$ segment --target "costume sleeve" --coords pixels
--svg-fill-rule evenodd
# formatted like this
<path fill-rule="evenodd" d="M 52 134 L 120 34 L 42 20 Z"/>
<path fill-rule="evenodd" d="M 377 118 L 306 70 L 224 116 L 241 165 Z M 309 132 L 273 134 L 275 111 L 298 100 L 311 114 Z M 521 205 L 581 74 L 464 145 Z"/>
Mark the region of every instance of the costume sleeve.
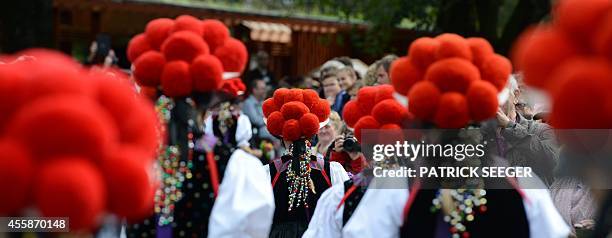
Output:
<path fill-rule="evenodd" d="M 212 116 L 209 116 L 205 119 L 204 124 L 204 133 L 207 135 L 214 135 L 213 128 L 212 129 L 213 125 Z"/>
<path fill-rule="evenodd" d="M 269 183 L 271 183 L 270 166 L 269 168 L 270 164 L 266 164 L 268 165 L 264 165 L 264 170 L 266 174 L 266 178 Z M 272 161 L 271 164 L 273 164 Z"/>
<path fill-rule="evenodd" d="M 405 183 L 400 186 L 393 189 L 377 189 L 370 186 L 348 222 L 347 222 L 342 231 L 343 237 L 348 238 L 374 237 L 379 238 L 385 238 L 398 237 L 400 229 L 403 223 L 403 210 L 408 198 L 408 181 L 404 179 Z"/>
<path fill-rule="evenodd" d="M 231 157 L 218 192 L 218 196 L 216 200 L 210 217 L 209 228 L 209 237 L 268 237 L 272 223 L 273 215 L 275 206 L 272 189 L 268 181 L 265 170 L 259 160 L 243 151 L 238 148 Z"/>
<path fill-rule="evenodd" d="M 356 174 L 360 173 L 363 169 L 365 162 L 365 157 L 362 155 L 360 155 L 359 158 L 355 159 L 356 160 L 351 160 L 350 164 L 351 166 L 351 173 Z"/>
<path fill-rule="evenodd" d="M 343 237 L 341 233 L 343 218 L 343 206 L 337 209 L 338 204 L 340 203 L 344 194 L 344 183 L 339 183 L 326 190 L 321 196 L 318 201 L 315 211 L 307 229 L 302 238 L 314 238 L 321 237 L 338 238 Z"/>
<path fill-rule="evenodd" d="M 344 169 L 339 163 L 335 162 L 330 162 L 330 174 L 331 172 L 330 178 L 332 185 L 341 184 L 345 181 L 349 179 L 347 172 Z"/>
<path fill-rule="evenodd" d="M 246 146 L 250 146 L 249 140 L 252 138 L 252 128 L 251 123 L 249 119 L 246 115 L 241 114 L 238 118 L 238 119 L 235 138 L 237 143 L 238 148 L 239 147 Z"/>
<path fill-rule="evenodd" d="M 530 233 L 530 237 L 555 238 L 568 237 L 571 230 L 557 210 L 554 204 L 548 189 L 546 189 L 544 184 L 539 178 L 536 177 L 532 178 L 518 178 L 519 186 L 532 189 L 521 189 L 524 195 L 524 203 L 525 211 L 529 225 Z"/>

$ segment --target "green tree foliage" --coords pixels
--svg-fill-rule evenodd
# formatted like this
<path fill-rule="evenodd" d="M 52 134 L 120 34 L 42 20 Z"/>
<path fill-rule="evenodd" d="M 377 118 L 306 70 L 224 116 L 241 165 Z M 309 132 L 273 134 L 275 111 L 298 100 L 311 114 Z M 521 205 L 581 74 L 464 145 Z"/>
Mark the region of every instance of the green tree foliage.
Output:
<path fill-rule="evenodd" d="M 278 6 L 295 11 L 314 12 L 325 15 L 334 15 L 345 21 L 362 21 L 368 25 L 368 34 L 353 34 L 351 40 L 370 54 L 377 55 L 390 51 L 390 44 L 395 28 L 399 27 L 408 28 L 426 34 L 435 34 L 443 32 L 457 33 L 466 36 L 481 36 L 491 41 L 498 52 L 507 53 L 512 42 L 527 26 L 540 21 L 546 17 L 551 7 L 550 0 L 261 0 L 271 6 Z"/>

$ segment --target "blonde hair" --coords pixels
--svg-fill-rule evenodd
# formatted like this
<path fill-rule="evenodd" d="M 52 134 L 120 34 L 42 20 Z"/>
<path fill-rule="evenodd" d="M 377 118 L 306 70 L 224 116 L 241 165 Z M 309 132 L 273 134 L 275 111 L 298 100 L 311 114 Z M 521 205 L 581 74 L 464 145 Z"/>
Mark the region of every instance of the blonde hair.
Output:
<path fill-rule="evenodd" d="M 364 87 L 364 83 L 362 79 L 360 77 L 359 78 L 357 73 L 352 67 L 348 66 L 337 70 L 336 73 L 336 74 L 345 72 L 350 74 L 355 80 L 354 84 L 353 85 L 349 91 L 346 92 L 352 97 L 356 96 L 357 92 L 363 87 Z"/>
<path fill-rule="evenodd" d="M 368 67 L 368 69 L 364 78 L 365 85 L 368 86 L 372 86 L 378 84 L 376 75 L 379 64 L 376 62 Z"/>
<path fill-rule="evenodd" d="M 339 115 L 336 111 L 332 111 L 329 116 L 329 125 L 333 127 L 335 129 L 336 133 L 340 133 L 343 129 L 343 126 L 344 124 Z"/>
<path fill-rule="evenodd" d="M 350 74 L 356 81 L 361 79 L 357 76 L 357 73 L 352 67 L 348 66 L 341 68 L 336 71 L 336 73 L 341 73 L 346 72 Z"/>

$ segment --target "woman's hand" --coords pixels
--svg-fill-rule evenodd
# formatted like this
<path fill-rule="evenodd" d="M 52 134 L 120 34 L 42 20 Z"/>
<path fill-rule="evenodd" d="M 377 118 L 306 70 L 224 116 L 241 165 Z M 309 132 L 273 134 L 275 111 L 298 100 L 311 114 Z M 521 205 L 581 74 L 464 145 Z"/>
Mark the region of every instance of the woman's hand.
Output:
<path fill-rule="evenodd" d="M 343 147 L 344 139 L 343 135 L 340 135 L 336 137 L 334 143 L 334 150 L 335 152 L 339 152 L 343 151 Z"/>

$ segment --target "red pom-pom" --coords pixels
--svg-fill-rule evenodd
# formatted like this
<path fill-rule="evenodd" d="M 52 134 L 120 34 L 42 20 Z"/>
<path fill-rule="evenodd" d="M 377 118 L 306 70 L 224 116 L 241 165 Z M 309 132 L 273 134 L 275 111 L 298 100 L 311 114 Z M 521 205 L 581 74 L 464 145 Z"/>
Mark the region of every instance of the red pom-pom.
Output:
<path fill-rule="evenodd" d="M 273 111 L 267 118 L 266 121 L 267 128 L 270 133 L 274 135 L 278 136 L 282 135 L 283 126 L 285 121 L 281 112 L 277 111 Z"/>
<path fill-rule="evenodd" d="M 608 58 L 608 60 L 612 60 L 612 44 L 609 43 L 612 42 L 612 12 L 609 12 L 603 20 L 600 27 L 597 32 L 594 36 L 592 41 L 595 50 L 599 55 L 604 56 Z"/>
<path fill-rule="evenodd" d="M 228 38 L 222 46 L 217 47 L 214 52 L 214 55 L 217 56 L 222 63 L 226 72 L 242 72 L 246 65 L 248 58 L 248 54 L 247 50 L 245 46 L 242 42 L 238 40 L 233 38 Z"/>
<path fill-rule="evenodd" d="M 438 40 L 428 37 L 421 37 L 412 42 L 409 47 L 408 56 L 412 59 L 414 64 L 418 66 L 422 71 L 426 70 L 429 65 L 436 61 L 436 53 L 441 44 Z"/>
<path fill-rule="evenodd" d="M 265 100 L 262 105 L 262 109 L 265 117 L 267 118 L 272 112 L 277 111 L 278 111 L 278 108 L 277 108 L 273 98 L 269 98 Z"/>
<path fill-rule="evenodd" d="M 133 108 L 133 110 L 128 117 L 127 113 L 121 124 L 121 140 L 124 145 L 129 145 L 137 147 L 141 150 L 148 153 L 150 155 L 150 159 L 155 159 L 155 156 L 159 147 L 159 137 L 163 138 L 163 135 L 159 135 L 158 130 L 160 126 L 157 115 L 151 102 L 139 98 Z"/>
<path fill-rule="evenodd" d="M 232 79 L 234 83 L 239 90 L 243 92 L 245 92 L 247 88 L 246 89 L 246 85 L 243 83 L 242 79 L 238 78 L 233 78 L 235 79 Z"/>
<path fill-rule="evenodd" d="M 233 97 L 236 97 L 243 94 L 245 90 L 245 87 L 240 78 L 234 78 L 227 80 L 223 81 L 222 89 L 221 90 L 226 93 Z"/>
<path fill-rule="evenodd" d="M 559 66 L 552 76 L 557 82 L 552 91 L 552 96 L 553 104 L 551 114 L 550 122 L 554 127 L 562 129 L 595 129 L 612 128 L 612 111 L 609 106 L 612 106 L 612 97 L 609 92 L 612 87 L 612 67 L 609 62 L 599 59 L 589 59 L 577 58 L 566 62 Z"/>
<path fill-rule="evenodd" d="M 376 100 L 377 92 L 378 92 L 377 87 L 373 86 L 367 86 L 369 87 L 364 87 L 359 90 L 357 94 L 357 98 L 356 99 L 357 103 L 364 113 L 368 114 L 368 116 L 371 112 L 376 103 L 375 98 Z"/>
<path fill-rule="evenodd" d="M 427 71 L 424 78 L 429 81 L 433 82 L 443 92 L 456 92 L 465 93 L 471 82 L 478 80 L 480 80 L 480 72 L 471 62 L 460 58 L 450 58 L 438 61 L 431 65 Z"/>
<path fill-rule="evenodd" d="M 127 53 L 128 58 L 130 62 L 134 62 L 141 54 L 152 49 L 145 35 L 143 34 L 138 34 L 131 39 L 128 44 Z"/>
<path fill-rule="evenodd" d="M 303 102 L 303 98 L 302 89 L 294 88 L 295 89 L 290 89 L 288 93 L 284 95 L 284 102 L 286 105 L 286 103 L 294 101 Z"/>
<path fill-rule="evenodd" d="M 348 126 L 352 128 L 357 121 L 366 114 L 364 112 L 363 113 L 356 100 L 351 100 L 344 105 L 342 118 L 346 123 Z"/>
<path fill-rule="evenodd" d="M 384 100 L 388 99 L 392 99 L 393 97 L 394 90 L 392 85 L 384 84 L 386 85 L 381 85 L 377 86 L 377 91 L 375 99 L 376 104 L 377 103 Z"/>
<path fill-rule="evenodd" d="M 29 194 L 34 176 L 34 164 L 26 149 L 19 144 L 5 139 L 0 141 L 0 165 L 0 190 L 5 191 L 2 196 L 2 201 L 0 204 L 0 215 L 4 216 L 13 215 L 19 215 L 21 210 L 28 204 L 30 196 Z"/>
<path fill-rule="evenodd" d="M 182 31 L 171 34 L 166 41 L 162 44 L 161 49 L 162 52 L 166 58 L 167 61 L 178 60 L 182 60 L 191 63 L 193 59 L 202 54 L 209 54 L 209 48 L 202 38 L 194 33 L 189 31 Z"/>
<path fill-rule="evenodd" d="M 28 94 L 29 83 L 27 77 L 27 71 L 21 70 L 23 68 L 13 65 L 0 65 L 0 101 L 4 102 L 0 104 L 0 133 L 1 135 L 6 125 L 18 110 L 22 108 L 29 99 Z"/>
<path fill-rule="evenodd" d="M 285 97 L 288 93 L 289 95 L 290 90 L 286 88 L 280 88 L 276 90 L 275 90 L 273 94 L 273 99 L 277 108 L 281 108 L 285 102 Z"/>
<path fill-rule="evenodd" d="M 197 36 L 202 37 L 203 34 L 202 21 L 192 16 L 188 15 L 181 15 L 176 18 L 175 21 L 174 28 L 173 26 L 172 32 L 186 31 L 189 31 L 193 33 L 199 35 Z"/>
<path fill-rule="evenodd" d="M 481 70 L 481 75 L 482 79 L 488 81 L 494 85 L 498 91 L 501 91 L 506 85 L 512 71 L 512 66 L 510 61 L 506 58 L 500 55 L 494 54 L 486 58 L 482 65 Z"/>
<path fill-rule="evenodd" d="M 285 121 L 284 126 L 283 124 L 282 135 L 283 139 L 289 141 L 294 141 L 298 140 L 301 136 L 302 131 L 301 130 L 299 123 L 299 121 L 294 119 L 290 119 L 290 120 Z"/>
<path fill-rule="evenodd" d="M 314 136 L 318 132 L 319 128 L 319 124 L 318 117 L 312 113 L 308 113 L 301 117 L 299 121 L 299 125 L 302 131 L 302 135 L 306 138 L 310 138 Z"/>
<path fill-rule="evenodd" d="M 374 117 L 370 116 L 365 116 L 358 120 L 354 127 L 354 133 L 356 138 L 360 141 L 362 141 L 362 134 L 364 129 L 378 129 L 380 126 L 380 124 Z"/>
<path fill-rule="evenodd" d="M 380 127 L 381 133 L 378 133 L 378 138 L 376 142 L 378 143 L 385 144 L 393 144 L 398 141 L 402 141 L 405 140 L 401 126 L 400 126 L 396 124 L 385 124 L 381 126 Z"/>
<path fill-rule="evenodd" d="M 218 89 L 222 86 L 223 76 L 223 67 L 220 61 L 215 57 L 211 55 L 201 55 L 196 58 L 192 63 L 189 70 L 193 81 L 193 90 L 201 92 L 208 92 L 213 91 Z"/>
<path fill-rule="evenodd" d="M 317 104 L 320 98 L 318 94 L 315 90 L 309 89 L 304 89 L 306 90 L 302 90 L 303 97 L 303 101 L 306 106 L 310 109 L 315 105 Z"/>
<path fill-rule="evenodd" d="M 27 146 L 33 157 L 37 159 L 45 159 L 67 155 L 72 155 L 97 160 L 107 151 L 113 147 L 118 139 L 117 130 L 110 115 L 96 103 L 88 98 L 73 96 L 56 96 L 38 100 L 24 108 L 15 116 L 7 128 L 9 135 L 17 139 Z"/>
<path fill-rule="evenodd" d="M 372 110 L 372 116 L 381 124 L 400 124 L 405 117 L 407 112 L 406 108 L 401 105 L 393 99 L 389 99 L 379 102 Z"/>
<path fill-rule="evenodd" d="M 381 130 L 400 130 L 402 129 L 399 125 L 395 124 L 385 124 L 380 127 Z"/>
<path fill-rule="evenodd" d="M 561 29 L 568 35 L 580 40 L 585 43 L 588 43 L 595 33 L 603 29 L 600 24 L 607 13 L 612 12 L 612 1 L 608 0 L 564 0 L 559 2 L 554 11 L 555 21 L 555 25 Z"/>
<path fill-rule="evenodd" d="M 466 94 L 466 98 L 468 103 L 470 115 L 471 119 L 475 121 L 481 121 L 495 117 L 498 109 L 497 89 L 490 83 L 486 81 L 480 80 L 472 83 L 469 88 Z"/>
<path fill-rule="evenodd" d="M 119 131 L 119 137 L 120 143 L 137 147 L 147 152 L 151 155 L 155 155 L 158 148 L 158 135 L 157 131 L 158 125 L 158 118 L 152 104 L 147 100 L 139 95 L 131 82 L 129 82 L 125 79 L 113 77 L 108 74 L 91 74 L 90 79 L 93 83 L 94 87 L 94 91 L 93 95 L 95 100 L 107 111 L 114 120 L 116 127 Z M 156 88 L 152 88 L 153 97 L 157 96 Z M 151 90 L 151 88 L 141 88 L 141 94 L 145 90 Z"/>
<path fill-rule="evenodd" d="M 157 118 L 151 104 L 145 103 L 129 84 L 115 79 L 102 77 L 94 80 L 96 88 L 95 93 L 95 99 L 110 115 L 114 119 L 114 123 L 119 131 L 119 138 L 121 143 L 136 146 L 153 154 L 157 146 L 157 137 L 156 130 Z"/>
<path fill-rule="evenodd" d="M 91 88 L 86 78 L 86 76 L 80 67 L 74 65 L 70 62 L 67 62 L 60 58 L 38 58 L 38 61 L 34 62 L 28 67 L 28 64 L 24 64 L 24 68 L 32 79 L 28 81 L 29 85 L 28 96 L 28 101 L 34 101 L 37 99 L 55 95 L 66 95 L 70 94 L 75 95 L 87 95 L 91 93 Z"/>
<path fill-rule="evenodd" d="M 438 107 L 438 104 L 441 94 L 440 90 L 430 81 L 421 81 L 413 86 L 408 95 L 409 103 L 408 110 L 413 114 L 419 119 L 428 121 L 432 119 Z"/>
<path fill-rule="evenodd" d="M 146 153 L 133 148 L 123 147 L 107 157 L 101 165 L 101 170 L 105 176 L 105 180 L 107 192 L 108 210 L 116 215 L 130 219 L 141 217 L 148 212 L 143 210 L 142 204 L 147 203 L 149 199 L 154 199 L 151 195 L 152 184 L 149 179 L 149 175 L 147 165 L 151 165 L 148 155 Z"/>
<path fill-rule="evenodd" d="M 134 63 L 134 76 L 139 85 L 153 87 L 157 87 L 160 83 L 160 79 L 163 67 L 166 62 L 165 57 L 160 53 L 156 51 L 148 51 L 140 56 Z"/>
<path fill-rule="evenodd" d="M 318 103 L 312 107 L 311 112 L 317 116 L 319 120 L 319 122 L 323 122 L 328 119 L 329 116 L 331 112 L 331 107 L 329 103 L 326 99 L 320 99 Z"/>
<path fill-rule="evenodd" d="M 448 33 L 444 33 L 434 38 L 439 41 L 440 45 L 436 53 L 436 59 L 440 60 L 447 58 L 457 57 L 465 59 L 471 62 L 473 58 L 471 50 L 466 39 L 456 34 Z"/>
<path fill-rule="evenodd" d="M 189 70 L 189 64 L 183 61 L 171 61 L 166 64 L 163 70 L 161 77 L 161 84 L 164 94 L 171 97 L 175 97 L 186 96 L 190 94 L 192 90 L 192 79 Z"/>
<path fill-rule="evenodd" d="M 72 57 L 61 52 L 53 50 L 41 48 L 34 48 L 21 51 L 15 55 L 19 55 L 12 64 L 16 64 L 25 63 L 23 64 L 32 63 L 37 63 L 44 62 L 44 64 L 50 64 L 54 65 L 63 66 L 67 68 L 72 69 L 76 71 L 82 69 L 81 65 Z M 28 73 L 34 73 L 33 71 Z"/>
<path fill-rule="evenodd" d="M 569 38 L 562 33 L 551 28 L 547 28 L 539 27 L 539 28 L 525 32 L 520 36 L 515 45 L 512 53 L 514 62 L 518 70 L 522 71 L 525 83 L 535 87 L 544 88 L 548 87 L 549 83 L 557 79 L 549 77 L 553 71 L 559 64 L 577 54 L 578 51 Z"/>
<path fill-rule="evenodd" d="M 473 58 L 473 62 L 477 67 L 481 66 L 483 62 L 486 62 L 487 57 L 494 54 L 494 50 L 490 43 L 485 39 L 480 37 L 470 37 L 472 38 L 467 38 L 467 42 L 469 46 L 472 53 Z"/>
<path fill-rule="evenodd" d="M 212 19 L 204 20 L 203 19 L 202 23 L 204 34 L 204 38 L 210 47 L 212 53 L 218 47 L 224 44 L 226 40 L 230 38 L 230 34 L 228 29 L 225 24 L 218 20 Z"/>
<path fill-rule="evenodd" d="M 87 230 L 95 228 L 98 224 L 97 223 L 104 210 L 106 193 L 102 176 L 93 164 L 85 160 L 78 158 L 69 158 L 65 157 L 44 165 L 40 170 L 39 175 L 35 184 L 35 195 L 36 205 L 42 216 L 49 217 L 68 217 L 70 220 L 70 227 L 71 231 Z"/>
<path fill-rule="evenodd" d="M 150 100 L 155 101 L 157 100 L 158 95 L 158 91 L 156 87 L 141 86 L 140 89 L 139 93 L 143 96 Z"/>
<path fill-rule="evenodd" d="M 462 95 L 458 93 L 454 92 L 448 92 L 443 94 L 440 98 L 436 114 L 435 113 L 434 120 L 435 124 L 440 128 L 451 129 L 460 128 L 466 125 L 469 121 L 469 115 L 468 106 L 466 98 Z"/>
<path fill-rule="evenodd" d="M 293 101 L 291 102 L 285 103 L 281 108 L 280 110 L 285 120 L 294 119 L 298 120 L 305 114 L 309 112 L 309 109 L 301 102 Z"/>
<path fill-rule="evenodd" d="M 405 95 L 415 83 L 423 79 L 423 71 L 421 70 L 412 63 L 410 58 L 406 57 L 402 57 L 392 62 L 390 70 L 390 76 L 392 84 L 396 91 L 403 95 Z"/>
<path fill-rule="evenodd" d="M 152 48 L 156 50 L 159 50 L 162 44 L 167 38 L 170 34 L 174 26 L 174 20 L 166 18 L 159 18 L 151 21 L 146 25 L 145 32 L 147 40 L 149 41 Z"/>

